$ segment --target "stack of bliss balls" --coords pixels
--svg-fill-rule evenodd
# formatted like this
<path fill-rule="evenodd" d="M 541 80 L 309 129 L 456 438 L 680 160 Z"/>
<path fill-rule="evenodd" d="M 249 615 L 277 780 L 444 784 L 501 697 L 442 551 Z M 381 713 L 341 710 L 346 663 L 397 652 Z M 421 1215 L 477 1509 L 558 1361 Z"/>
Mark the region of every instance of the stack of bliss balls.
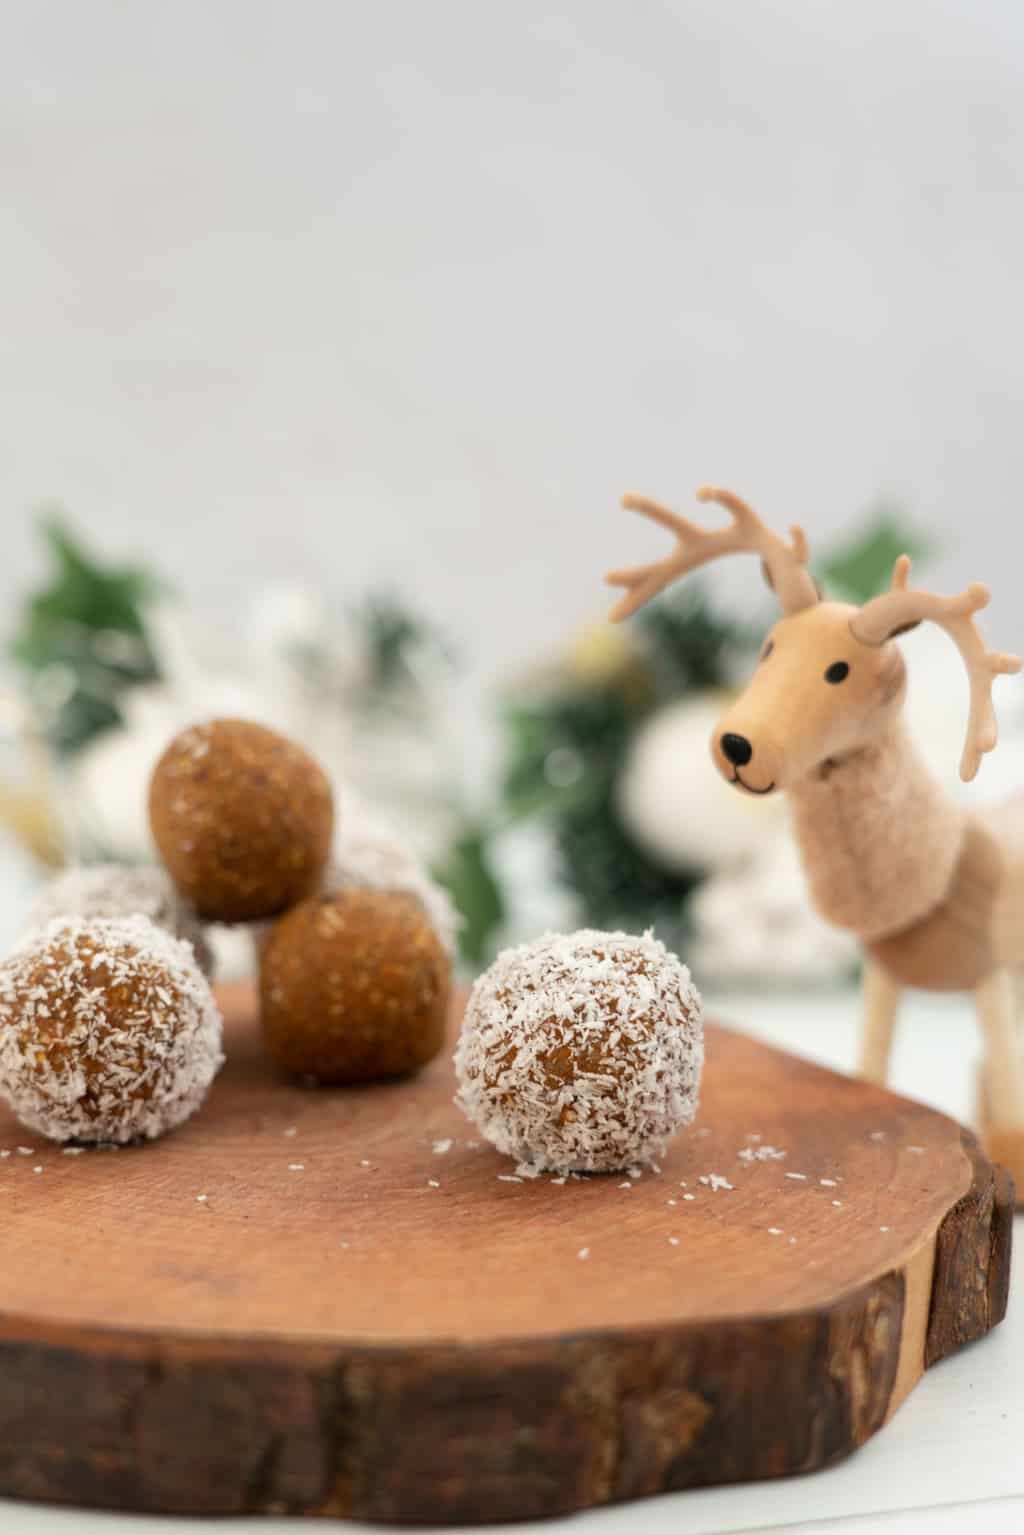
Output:
<path fill-rule="evenodd" d="M 295 743 L 256 723 L 223 718 L 189 728 L 171 742 L 153 771 L 149 799 L 151 830 L 164 867 L 128 870 L 111 866 L 71 871 L 52 882 L 29 917 L 23 939 L 0 967 L 0 1093 L 23 1124 L 58 1141 L 119 1143 L 158 1136 L 182 1123 L 200 1106 L 223 1060 L 220 1016 L 209 983 L 211 960 L 203 923 L 253 924 L 256 930 L 262 1027 L 268 1053 L 282 1070 L 327 1083 L 350 1083 L 409 1072 L 433 1058 L 444 1041 L 455 923 L 446 899 L 402 849 L 372 828 L 335 836 L 333 794 L 321 767 Z"/>

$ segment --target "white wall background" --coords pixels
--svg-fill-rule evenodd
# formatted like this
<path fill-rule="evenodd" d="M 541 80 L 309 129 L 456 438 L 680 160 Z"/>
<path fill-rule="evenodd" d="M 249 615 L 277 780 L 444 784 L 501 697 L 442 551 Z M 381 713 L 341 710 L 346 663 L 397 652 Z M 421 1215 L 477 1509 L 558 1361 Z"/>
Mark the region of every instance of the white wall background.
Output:
<path fill-rule="evenodd" d="M 604 607 L 601 569 L 659 546 L 657 537 L 616 510 L 617 493 L 630 486 L 681 500 L 704 478 L 733 484 L 778 518 L 800 517 L 820 539 L 882 492 L 901 497 L 948 537 L 946 575 L 992 580 L 1000 644 L 1024 646 L 1020 561 L 1024 456 L 1024 7 L 1015 0 L 663 0 L 485 3 L 480 0 L 6 0 L 0 25 L 0 617 L 39 566 L 29 509 L 56 497 L 107 551 L 149 557 L 202 605 L 231 614 L 247 586 L 268 576 L 325 581 L 341 596 L 385 579 L 403 583 L 470 645 L 482 675 L 502 670 Z"/>

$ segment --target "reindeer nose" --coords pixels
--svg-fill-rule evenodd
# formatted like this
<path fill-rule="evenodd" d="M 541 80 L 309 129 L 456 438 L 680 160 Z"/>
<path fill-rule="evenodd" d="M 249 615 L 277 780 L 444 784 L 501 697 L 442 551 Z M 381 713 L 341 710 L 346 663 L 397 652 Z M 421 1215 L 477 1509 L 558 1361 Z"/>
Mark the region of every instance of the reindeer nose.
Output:
<path fill-rule="evenodd" d="M 721 738 L 721 746 L 723 753 L 728 761 L 737 768 L 745 766 L 750 762 L 753 755 L 753 747 L 747 738 L 739 734 L 726 732 Z"/>

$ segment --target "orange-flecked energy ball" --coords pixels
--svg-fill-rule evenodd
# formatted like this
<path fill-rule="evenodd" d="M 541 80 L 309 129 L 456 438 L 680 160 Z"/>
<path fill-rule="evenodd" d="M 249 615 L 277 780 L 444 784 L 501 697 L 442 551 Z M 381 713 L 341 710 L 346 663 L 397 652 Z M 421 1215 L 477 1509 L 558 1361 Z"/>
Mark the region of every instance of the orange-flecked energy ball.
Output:
<path fill-rule="evenodd" d="M 261 1017 L 266 1048 L 276 1063 L 286 1071 L 328 1083 L 351 1083 L 405 1074 L 429 1062 L 444 1042 L 450 980 L 449 958 L 421 901 L 404 892 L 349 886 L 308 899 L 275 923 L 263 947 L 260 968 Z"/>
<path fill-rule="evenodd" d="M 23 1124 L 57 1141 L 122 1142 L 158 1136 L 184 1122 L 200 1106 L 221 1063 L 221 1016 L 189 943 L 177 939 L 143 915 L 120 918 L 59 918 L 27 936 L 0 966 L 0 1093 Z"/>
<path fill-rule="evenodd" d="M 153 772 L 149 800 L 150 821 L 156 845 L 177 887 L 204 919 L 226 923 L 270 919 L 319 888 L 331 843 L 334 817 L 332 788 L 322 769 L 301 747 L 264 726 L 242 720 L 220 719 L 191 727 L 172 740 Z"/>

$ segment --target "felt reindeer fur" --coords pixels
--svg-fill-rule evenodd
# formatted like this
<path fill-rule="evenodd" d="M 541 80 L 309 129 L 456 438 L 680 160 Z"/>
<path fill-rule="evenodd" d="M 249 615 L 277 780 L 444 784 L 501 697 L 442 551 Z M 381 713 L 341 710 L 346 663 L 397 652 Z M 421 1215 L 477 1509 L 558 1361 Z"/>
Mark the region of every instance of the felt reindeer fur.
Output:
<path fill-rule="evenodd" d="M 705 486 L 696 495 L 729 510 L 731 523 L 708 530 L 646 498 L 628 495 L 622 502 L 675 534 L 676 550 L 658 563 L 609 573 L 608 581 L 627 590 L 611 615 L 616 622 L 631 615 L 674 580 L 714 559 L 736 553 L 756 553 L 785 614 L 766 638 L 753 678 L 714 731 L 711 746 L 717 769 L 741 792 L 761 796 L 786 791 L 813 901 L 826 919 L 859 935 L 865 952 L 865 1013 L 860 1070 L 872 1080 L 885 1081 L 900 993 L 905 987 L 974 992 L 986 1047 L 988 1096 L 993 1130 L 1018 1131 L 1024 1124 L 1024 1085 L 1016 1042 L 1011 972 L 1024 967 L 1024 815 L 1019 804 L 986 811 L 965 810 L 950 798 L 919 757 L 902 718 L 908 675 L 897 637 L 927 620 L 943 628 L 959 649 L 970 679 L 970 711 L 960 776 L 970 780 L 998 739 L 991 690 L 996 675 L 1020 671 L 1020 660 L 987 650 L 973 618 L 990 601 L 987 589 L 975 583 L 959 596 L 945 597 L 909 586 L 910 559 L 897 560 L 891 590 L 860 607 L 823 600 L 807 568 L 808 542 L 799 527 L 786 539 L 768 529 L 750 507 L 730 492 Z"/>

